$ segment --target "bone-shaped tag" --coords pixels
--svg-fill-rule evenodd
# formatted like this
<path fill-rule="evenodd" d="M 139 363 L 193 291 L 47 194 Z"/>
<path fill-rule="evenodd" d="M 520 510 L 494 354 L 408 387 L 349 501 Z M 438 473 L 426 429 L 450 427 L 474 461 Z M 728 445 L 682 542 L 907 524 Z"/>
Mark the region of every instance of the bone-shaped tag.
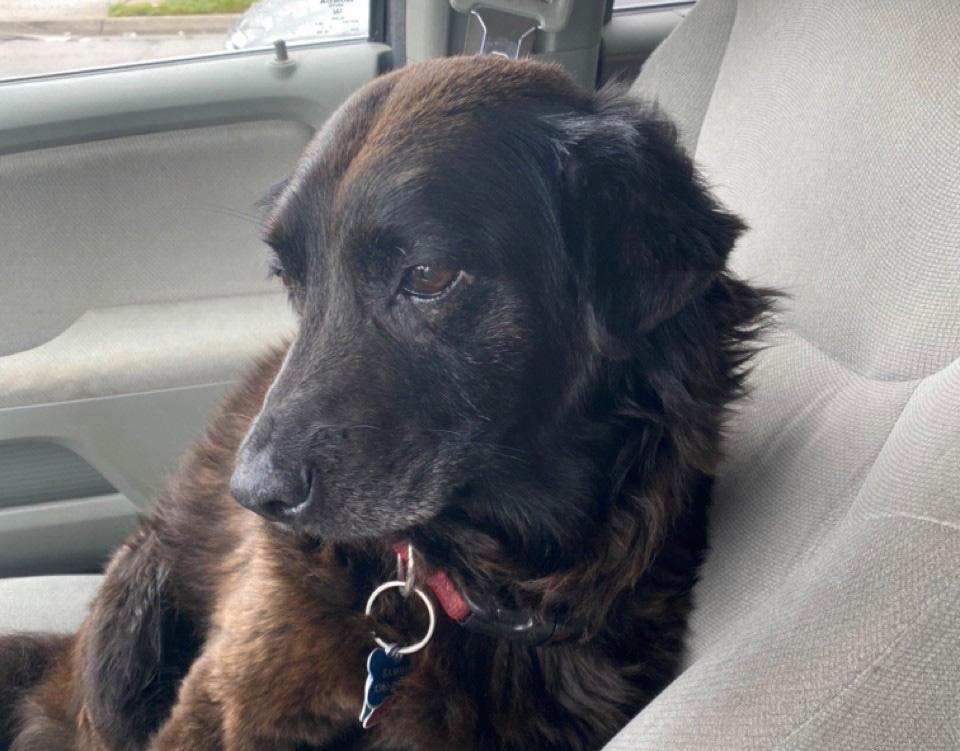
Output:
<path fill-rule="evenodd" d="M 392 656 L 382 648 L 378 647 L 371 651 L 367 659 L 367 676 L 365 685 L 363 706 L 359 716 L 359 720 L 364 728 L 368 728 L 377 721 L 375 715 L 385 707 L 393 692 L 396 683 L 410 672 L 410 657 L 403 655 Z"/>

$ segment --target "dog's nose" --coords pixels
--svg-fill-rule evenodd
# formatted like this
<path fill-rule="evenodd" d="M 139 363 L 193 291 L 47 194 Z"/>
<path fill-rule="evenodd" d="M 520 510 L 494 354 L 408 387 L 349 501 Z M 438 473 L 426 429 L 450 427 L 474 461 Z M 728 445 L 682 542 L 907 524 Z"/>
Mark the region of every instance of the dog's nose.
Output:
<path fill-rule="evenodd" d="M 293 522 L 306 505 L 310 491 L 309 473 L 301 470 L 294 470 L 278 467 L 267 451 L 258 451 L 251 456 L 247 451 L 241 451 L 235 470 L 230 481 L 230 492 L 241 505 L 273 522 Z"/>

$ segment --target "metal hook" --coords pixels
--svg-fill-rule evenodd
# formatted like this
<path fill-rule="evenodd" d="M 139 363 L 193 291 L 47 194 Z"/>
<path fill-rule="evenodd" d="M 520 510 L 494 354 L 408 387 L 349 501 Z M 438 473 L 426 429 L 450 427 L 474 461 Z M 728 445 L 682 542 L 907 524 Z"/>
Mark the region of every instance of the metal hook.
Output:
<path fill-rule="evenodd" d="M 406 561 L 398 551 L 397 556 L 397 579 L 404 583 L 402 594 L 406 599 L 413 592 L 415 584 L 415 565 L 414 550 L 412 544 L 408 543 Z"/>

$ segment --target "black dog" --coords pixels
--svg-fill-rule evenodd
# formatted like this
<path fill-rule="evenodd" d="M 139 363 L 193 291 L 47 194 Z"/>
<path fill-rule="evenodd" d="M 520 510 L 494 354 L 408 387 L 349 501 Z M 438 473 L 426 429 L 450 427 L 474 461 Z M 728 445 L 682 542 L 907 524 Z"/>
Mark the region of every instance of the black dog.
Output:
<path fill-rule="evenodd" d="M 73 641 L 34 648 L 21 667 L 18 710 L 7 722 L 17 748 L 152 749 L 367 748 L 598 749 L 671 679 L 681 650 L 692 587 L 705 544 L 705 512 L 725 409 L 736 395 L 770 296 L 730 277 L 724 265 L 743 224 L 710 198 L 666 119 L 618 90 L 583 92 L 556 67 L 487 57 L 433 61 L 382 77 L 353 97 L 320 132 L 291 178 L 271 195 L 266 237 L 302 325 L 294 343 L 261 365 L 228 402 L 154 511 L 113 560 L 92 614 Z M 391 574 L 397 544 L 413 543 L 420 579 L 467 609 L 439 622 L 433 638 L 395 687 L 389 710 L 366 732 L 357 725 L 373 623 L 362 614 L 366 596 Z M 426 625 L 422 610 L 384 597 L 378 632 L 401 643 Z M 11 664 L 26 642 L 0 642 L 0 664 Z"/>

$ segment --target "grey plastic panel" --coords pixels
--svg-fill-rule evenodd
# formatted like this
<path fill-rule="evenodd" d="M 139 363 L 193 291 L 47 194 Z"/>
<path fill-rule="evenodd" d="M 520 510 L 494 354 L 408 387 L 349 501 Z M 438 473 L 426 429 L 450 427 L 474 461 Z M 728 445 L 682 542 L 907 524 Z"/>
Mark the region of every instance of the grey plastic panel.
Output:
<path fill-rule="evenodd" d="M 75 496 L 87 497 L 114 493 L 114 489 L 98 472 L 74 453 L 62 446 L 45 441 L 28 440 L 0 442 L 0 509 L 14 506 L 49 502 Z"/>
<path fill-rule="evenodd" d="M 269 186 L 285 176 L 314 132 L 302 123 L 270 121 L 180 130 L 29 151 L 0 157 L 0 224 L 3 228 L 2 260 L 8 272 L 0 275 L 0 356 L 40 345 L 65 330 L 91 308 L 277 291 L 267 280 L 265 252 L 256 229 L 257 202 Z"/>
<path fill-rule="evenodd" d="M 672 31 L 695 3 L 664 8 L 646 9 L 614 13 L 610 21 L 602 29 L 603 49 L 601 67 L 601 77 L 604 82 L 613 79 L 630 82 L 638 75 L 642 65 L 652 52 Z"/>
<path fill-rule="evenodd" d="M 255 202 L 290 170 L 312 133 L 345 98 L 378 73 L 387 46 L 355 42 L 345 45 L 291 45 L 290 65 L 274 66 L 271 52 L 258 51 L 0 83 L 0 261 L 6 271 L 0 279 L 0 443 L 25 451 L 17 468 L 0 463 L 0 485 L 10 490 L 0 506 L 0 575 L 96 570 L 136 521 L 136 514 L 162 486 L 242 368 L 291 332 L 294 322 L 283 295 L 266 277 L 266 255 L 257 235 Z M 29 472 L 47 474 L 31 483 Z"/>
<path fill-rule="evenodd" d="M 240 367 L 293 332 L 296 322 L 283 293 L 190 300 L 163 304 L 121 306 L 87 311 L 66 331 L 38 347 L 0 358 L 0 407 L 25 406 L 181 387 L 235 378 Z"/>
<path fill-rule="evenodd" d="M 337 45 L 291 46 L 291 66 L 272 65 L 273 51 L 256 51 L 118 67 L 114 69 L 0 82 L 0 154 L 144 133 L 241 122 L 279 120 L 317 126 L 356 89 L 375 76 L 389 47 L 381 44 L 355 42 Z"/>
<path fill-rule="evenodd" d="M 406 55 L 408 64 L 450 54 L 456 54 L 462 51 L 467 16 L 453 11 L 449 2 L 436 0 L 405 0 Z M 452 28 L 455 23 L 457 28 Z"/>
<path fill-rule="evenodd" d="M 120 494 L 113 494 L 96 497 L 45 503 L 0 510 L 0 576 L 10 576 L 91 572 L 98 570 L 121 540 L 135 528 L 137 521 L 136 508 Z"/>
<path fill-rule="evenodd" d="M 190 443 L 201 436 L 208 417 L 219 403 L 231 383 L 227 381 L 136 394 L 0 409 L 0 440 L 20 440 L 40 438 L 60 443 L 74 452 L 93 467 L 114 487 L 137 505 L 144 506 L 160 488 L 166 475 L 177 467 L 183 453 Z"/>
<path fill-rule="evenodd" d="M 160 488 L 164 474 L 174 468 L 186 445 L 201 434 L 207 417 L 230 384 L 252 360 L 283 341 L 294 329 L 295 321 L 282 293 L 153 305 L 119 307 L 89 312 L 63 335 L 40 347 L 0 359 L 0 440 L 43 438 L 62 443 L 72 449 L 137 504 L 143 504 Z"/>

